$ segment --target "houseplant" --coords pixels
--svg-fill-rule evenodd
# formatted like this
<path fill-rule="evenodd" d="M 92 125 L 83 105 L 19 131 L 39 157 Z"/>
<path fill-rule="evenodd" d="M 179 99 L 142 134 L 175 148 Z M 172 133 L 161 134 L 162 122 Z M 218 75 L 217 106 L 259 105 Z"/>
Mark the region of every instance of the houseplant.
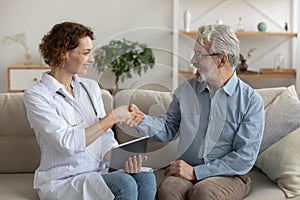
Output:
<path fill-rule="evenodd" d="M 127 78 L 131 78 L 133 72 L 141 76 L 142 70 L 145 72 L 150 68 L 154 68 L 153 67 L 155 63 L 155 58 L 152 49 L 148 48 L 146 44 L 142 44 L 138 42 L 129 41 L 129 40 L 124 39 L 122 40 L 113 40 L 108 43 L 110 44 L 95 49 L 94 53 L 94 57 L 95 61 L 93 66 L 97 69 L 99 73 L 103 71 L 107 68 L 111 68 L 111 69 L 115 76 L 114 87 L 113 93 L 117 92 L 119 88 L 119 80 L 123 81 Z"/>

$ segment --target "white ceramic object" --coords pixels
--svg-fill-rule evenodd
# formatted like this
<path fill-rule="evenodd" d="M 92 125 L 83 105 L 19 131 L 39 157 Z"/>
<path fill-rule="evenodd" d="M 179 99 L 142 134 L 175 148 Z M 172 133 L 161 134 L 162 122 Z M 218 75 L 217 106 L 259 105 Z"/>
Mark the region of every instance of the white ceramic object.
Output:
<path fill-rule="evenodd" d="M 187 33 L 188 32 L 190 31 L 191 19 L 191 15 L 189 11 L 190 10 L 185 10 L 184 15 L 184 29 Z"/>

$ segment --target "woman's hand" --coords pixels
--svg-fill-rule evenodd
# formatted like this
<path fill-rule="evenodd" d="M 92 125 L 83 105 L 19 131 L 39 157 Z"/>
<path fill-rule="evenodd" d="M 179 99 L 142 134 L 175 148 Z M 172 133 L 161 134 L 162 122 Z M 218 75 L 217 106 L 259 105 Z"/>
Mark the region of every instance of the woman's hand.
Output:
<path fill-rule="evenodd" d="M 128 106 L 120 106 L 114 109 L 111 113 L 113 119 L 115 123 L 122 123 L 124 122 L 131 127 L 136 126 L 142 122 L 143 122 L 144 118 L 144 113 L 139 110 L 134 104 L 132 104 Z"/>
<path fill-rule="evenodd" d="M 126 120 L 125 122 L 128 126 L 133 127 L 134 127 L 138 125 L 144 121 L 144 113 L 134 104 L 130 104 L 128 107 L 129 110 L 131 114 L 131 118 Z"/>
<path fill-rule="evenodd" d="M 125 167 L 124 171 L 127 173 L 132 174 L 132 173 L 136 173 L 140 172 L 142 165 L 143 161 L 145 161 L 149 158 L 146 156 L 144 156 L 140 154 L 139 155 L 135 155 L 128 158 L 125 162 Z"/>

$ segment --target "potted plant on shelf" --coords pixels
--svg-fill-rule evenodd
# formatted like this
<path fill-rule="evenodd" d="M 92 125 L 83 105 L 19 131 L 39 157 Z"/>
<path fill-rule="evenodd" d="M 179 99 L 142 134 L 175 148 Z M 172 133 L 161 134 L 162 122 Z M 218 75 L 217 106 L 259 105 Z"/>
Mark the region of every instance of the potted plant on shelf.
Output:
<path fill-rule="evenodd" d="M 248 60 L 252 55 L 256 49 L 257 48 L 252 48 L 248 51 L 247 56 L 243 56 L 243 55 L 241 52 L 239 55 L 239 59 L 240 63 L 238 65 L 238 70 L 244 72 L 242 71 L 247 71 L 248 66 L 247 62 L 247 58 Z"/>
<path fill-rule="evenodd" d="M 94 57 L 95 61 L 93 66 L 96 68 L 99 73 L 103 72 L 107 68 L 111 68 L 111 69 L 115 76 L 115 80 L 114 82 L 115 86 L 112 93 L 114 94 L 118 91 L 119 87 L 119 80 L 123 81 L 127 78 L 132 78 L 132 72 L 137 74 L 141 76 L 142 70 L 145 72 L 150 68 L 154 68 L 153 67 L 155 63 L 155 58 L 152 49 L 146 46 L 148 45 L 137 42 L 130 41 L 125 39 L 121 40 L 113 40 L 108 43 L 110 44 L 95 49 L 94 53 Z"/>

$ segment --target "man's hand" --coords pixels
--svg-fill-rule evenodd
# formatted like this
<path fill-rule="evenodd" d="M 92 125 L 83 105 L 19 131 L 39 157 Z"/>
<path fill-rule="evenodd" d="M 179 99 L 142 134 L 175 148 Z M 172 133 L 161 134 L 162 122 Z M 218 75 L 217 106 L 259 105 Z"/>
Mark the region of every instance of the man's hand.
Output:
<path fill-rule="evenodd" d="M 131 115 L 130 119 L 128 119 L 124 122 L 131 127 L 134 127 L 138 125 L 144 121 L 144 113 L 141 111 L 140 110 L 135 104 L 130 104 L 128 107 L 129 110 Z"/>
<path fill-rule="evenodd" d="M 196 176 L 195 175 L 193 166 L 191 166 L 184 161 L 182 160 L 175 160 L 177 161 L 172 161 L 165 171 L 165 175 L 167 176 L 172 175 L 178 177 L 183 178 L 187 180 L 196 180 Z"/>
<path fill-rule="evenodd" d="M 140 172 L 140 170 L 142 166 L 143 161 L 145 161 L 149 158 L 146 156 L 145 155 L 143 159 L 143 157 L 140 153 L 139 155 L 135 155 L 131 157 L 128 158 L 125 163 L 125 167 L 124 171 L 127 173 L 133 174 L 131 173 L 136 173 Z"/>

